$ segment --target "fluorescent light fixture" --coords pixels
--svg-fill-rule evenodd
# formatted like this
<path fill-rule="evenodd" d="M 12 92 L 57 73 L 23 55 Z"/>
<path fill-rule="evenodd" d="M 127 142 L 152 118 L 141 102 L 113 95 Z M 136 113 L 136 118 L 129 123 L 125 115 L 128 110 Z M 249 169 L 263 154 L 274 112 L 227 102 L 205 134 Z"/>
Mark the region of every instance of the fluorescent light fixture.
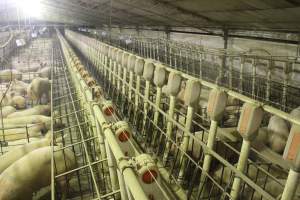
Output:
<path fill-rule="evenodd" d="M 27 16 L 36 18 L 41 17 L 42 11 L 41 0 L 15 0 L 17 4 L 17 5 L 22 13 Z"/>

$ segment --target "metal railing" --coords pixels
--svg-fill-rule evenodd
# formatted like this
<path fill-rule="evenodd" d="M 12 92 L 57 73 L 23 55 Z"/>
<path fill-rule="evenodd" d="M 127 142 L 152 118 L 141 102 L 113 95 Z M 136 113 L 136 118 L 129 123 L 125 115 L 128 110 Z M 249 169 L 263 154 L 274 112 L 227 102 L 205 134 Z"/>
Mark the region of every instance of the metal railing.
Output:
<path fill-rule="evenodd" d="M 247 159 L 246 171 L 240 171 L 235 165 L 244 152 L 241 148 L 241 138 L 232 131 L 235 126 L 224 126 L 224 118 L 218 126 L 217 138 L 214 149 L 207 146 L 209 134 L 208 129 L 214 125 L 209 125 L 209 121 L 197 110 L 192 121 L 193 127 L 189 132 L 185 128 L 185 124 L 187 112 L 187 108 L 178 101 L 172 102 L 168 96 L 159 93 L 160 89 L 150 82 L 150 87 L 146 80 L 131 71 L 118 60 L 116 56 L 118 49 L 112 54 L 105 52 L 105 46 L 113 50 L 113 47 L 89 37 L 70 31 L 66 31 L 66 37 L 78 50 L 89 63 L 89 70 L 104 88 L 108 95 L 122 112 L 123 117 L 127 118 L 136 131 L 135 137 L 140 147 L 156 156 L 159 163 L 168 171 L 170 181 L 186 189 L 188 198 L 193 199 L 231 199 L 231 187 L 236 176 L 243 180 L 239 194 L 239 198 L 248 199 L 275 199 L 279 198 L 284 189 L 288 171 L 291 165 L 286 161 L 277 161 L 280 156 L 268 156 L 256 148 L 250 148 L 250 155 Z M 235 109 L 235 120 L 239 117 L 241 102 L 248 102 L 262 107 L 266 114 L 261 126 L 265 126 L 270 115 L 276 115 L 294 124 L 300 124 L 299 120 L 292 117 L 288 114 L 266 104 L 250 98 L 238 92 L 224 88 L 200 78 L 203 89 L 218 88 L 225 91 L 230 96 L 240 100 Z M 185 81 L 199 78 L 185 73 L 180 73 L 181 69 L 175 70 L 165 64 L 164 68 L 168 73 L 177 72 Z M 204 171 L 202 167 L 204 157 L 208 152 L 213 158 L 213 164 L 209 171 Z M 188 134 L 190 147 L 187 152 L 182 148 L 184 133 Z M 199 183 L 201 173 L 206 178 Z M 160 99 L 160 103 L 156 105 L 156 99 Z M 171 109 L 173 114 L 172 118 L 169 114 Z M 145 103 L 149 107 L 145 110 Z M 122 51 L 124 55 L 127 51 Z M 168 133 L 172 133 L 171 137 Z"/>
<path fill-rule="evenodd" d="M 263 49 L 252 49 L 245 52 L 213 48 L 207 48 L 204 46 L 160 38 L 156 38 L 132 36 L 126 36 L 119 34 L 108 33 L 104 36 L 100 35 L 91 35 L 104 42 L 136 54 L 142 57 L 154 59 L 175 69 L 199 78 L 222 86 L 241 93 L 254 99 L 257 99 L 282 110 L 288 112 L 297 107 L 300 106 L 299 101 L 300 84 L 299 80 L 300 72 L 300 66 L 299 57 L 293 56 L 284 56 L 272 55 L 267 51 Z"/>

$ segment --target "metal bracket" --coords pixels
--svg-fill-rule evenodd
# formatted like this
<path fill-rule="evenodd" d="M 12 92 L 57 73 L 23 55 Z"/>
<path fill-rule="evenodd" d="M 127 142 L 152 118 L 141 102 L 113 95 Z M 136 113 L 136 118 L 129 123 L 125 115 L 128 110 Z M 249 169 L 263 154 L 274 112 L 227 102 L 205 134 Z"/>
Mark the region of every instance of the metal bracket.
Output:
<path fill-rule="evenodd" d="M 123 174 L 124 170 L 128 168 L 135 169 L 136 167 L 135 168 L 136 163 L 135 165 L 135 160 L 133 158 L 127 157 L 123 157 L 119 159 L 118 162 L 118 166 L 119 168 L 121 173 Z"/>

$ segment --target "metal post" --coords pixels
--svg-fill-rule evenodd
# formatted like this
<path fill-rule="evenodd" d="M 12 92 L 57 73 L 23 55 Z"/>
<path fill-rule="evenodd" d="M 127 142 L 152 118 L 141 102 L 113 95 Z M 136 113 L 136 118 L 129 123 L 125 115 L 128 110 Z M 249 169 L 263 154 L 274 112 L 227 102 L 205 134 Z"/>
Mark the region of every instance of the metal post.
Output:
<path fill-rule="evenodd" d="M 233 72 L 234 58 L 232 57 L 230 57 L 229 72 L 229 78 L 228 76 L 229 80 L 229 89 L 232 89 L 233 85 Z"/>
<path fill-rule="evenodd" d="M 210 154 L 205 154 L 204 160 L 203 163 L 203 170 L 205 172 L 201 174 L 199 188 L 198 192 L 198 196 L 200 196 L 200 192 L 202 191 L 202 187 L 204 187 L 206 178 L 206 174 L 205 173 L 208 173 L 211 165 L 212 157 Z M 215 143 L 216 136 L 217 132 L 217 121 L 211 120 L 211 123 L 208 137 L 207 142 L 207 147 L 213 150 Z"/>
<path fill-rule="evenodd" d="M 105 145 L 106 149 L 107 157 L 109 172 L 110 177 L 111 181 L 111 186 L 113 191 L 115 191 L 119 189 L 118 180 L 116 165 L 115 159 L 114 159 L 110 148 L 106 141 L 105 140 Z"/>
<path fill-rule="evenodd" d="M 136 116 L 139 104 L 139 99 L 140 87 L 140 83 L 141 79 L 140 75 L 137 75 L 136 84 L 135 99 L 135 114 Z"/>
<path fill-rule="evenodd" d="M 160 108 L 161 98 L 162 93 L 162 89 L 161 87 L 157 87 L 157 89 L 155 90 L 157 90 L 155 102 L 155 109 L 153 121 L 154 127 L 158 125 L 159 113 L 158 109 Z M 151 145 L 153 146 L 155 143 L 157 136 L 157 129 L 154 129 L 153 137 Z"/>
<path fill-rule="evenodd" d="M 128 98 L 130 102 L 132 99 L 132 94 L 133 80 L 133 72 L 132 71 L 128 72 L 130 73 L 129 78 L 129 85 Z"/>
<path fill-rule="evenodd" d="M 188 106 L 186 117 L 185 128 L 183 135 L 183 140 L 181 145 L 182 151 L 187 152 L 189 144 L 189 139 L 190 139 L 189 135 L 191 130 L 193 117 L 194 112 L 194 108 L 190 106 Z M 186 155 L 182 154 L 180 164 L 181 162 L 181 166 L 178 178 L 179 181 L 182 181 L 183 179 L 184 171 L 186 167 L 186 161 L 185 156 Z"/>
<path fill-rule="evenodd" d="M 272 61 L 268 61 L 268 67 L 267 65 L 268 70 L 267 75 L 267 79 L 266 94 L 266 100 L 269 101 L 270 99 L 271 82 L 271 71 L 273 63 Z"/>
<path fill-rule="evenodd" d="M 163 158 L 163 163 L 166 164 L 168 157 L 171 146 L 171 141 L 170 141 L 172 137 L 173 124 L 171 120 L 168 120 L 167 125 L 167 129 L 166 134 L 168 138 L 166 138 L 167 140 L 166 146 Z M 170 96 L 170 101 L 169 105 L 168 118 L 173 119 L 174 115 L 175 105 L 176 101 L 176 97 L 174 96 Z"/>
<path fill-rule="evenodd" d="M 240 80 L 240 84 L 239 85 L 241 94 L 243 91 L 243 84 L 244 78 L 243 74 L 244 76 L 244 72 L 245 58 L 243 57 L 241 57 L 240 62 L 241 63 L 240 68 L 240 77 L 239 75 Z"/>
<path fill-rule="evenodd" d="M 199 63 L 200 61 L 199 66 L 199 76 L 202 80 L 203 75 L 202 71 L 204 70 L 202 70 L 203 66 L 202 68 L 203 64 L 203 54 L 201 53 L 199 53 Z"/>
<path fill-rule="evenodd" d="M 112 77 L 112 82 L 113 86 L 116 86 L 116 82 L 117 70 L 117 62 L 115 61 L 113 61 L 113 68 L 111 69 Z"/>
<path fill-rule="evenodd" d="M 285 186 L 281 199 L 282 200 L 291 200 L 293 199 L 297 189 L 299 182 L 300 177 L 300 173 L 295 171 L 292 168 L 289 172 Z"/>
<path fill-rule="evenodd" d="M 118 177 L 120 189 L 121 199 L 124 200 L 128 200 L 128 196 L 126 186 L 124 181 L 124 177 L 123 176 L 119 170 L 117 170 Z"/>
<path fill-rule="evenodd" d="M 109 66 L 107 68 L 108 78 L 109 82 L 112 82 L 112 72 L 111 71 L 113 70 L 111 70 L 113 66 L 113 62 L 112 58 L 109 58 Z"/>
<path fill-rule="evenodd" d="M 289 64 L 287 61 L 284 65 L 284 79 L 283 86 L 282 101 L 283 110 L 285 111 L 286 110 L 287 102 L 287 91 L 289 76 L 288 77 L 289 71 Z"/>
<path fill-rule="evenodd" d="M 292 159 L 293 163 L 290 169 L 285 186 L 281 199 L 282 200 L 290 200 L 294 199 L 295 194 L 299 186 L 300 174 L 300 148 L 298 147 L 296 155 Z M 288 159 L 290 159 L 289 157 Z"/>
<path fill-rule="evenodd" d="M 249 154 L 251 146 L 251 142 L 247 140 L 244 139 L 242 144 L 241 151 L 239 159 L 237 166 L 237 170 L 238 170 L 243 173 L 244 172 L 246 167 Z M 233 183 L 230 195 L 231 195 L 232 199 L 234 200 L 238 199 L 239 191 L 240 193 L 241 183 L 242 181 L 240 177 L 235 177 Z"/>
<path fill-rule="evenodd" d="M 123 78 L 122 83 L 123 81 L 122 89 L 122 93 L 125 97 L 126 93 L 126 84 L 125 84 L 127 80 L 126 81 L 127 77 L 127 71 L 126 67 L 123 66 Z"/>
<path fill-rule="evenodd" d="M 143 131 L 145 128 L 148 114 L 148 103 L 150 91 L 150 83 L 147 79 L 145 86 L 144 97 L 144 112 L 143 127 Z"/>
<path fill-rule="evenodd" d="M 117 90 L 120 91 L 121 89 L 121 79 L 122 71 L 122 67 L 119 63 L 118 65 L 117 76 Z"/>
<path fill-rule="evenodd" d="M 253 59 L 252 62 L 252 96 L 255 100 L 255 89 L 256 75 L 256 61 L 257 63 L 256 59 Z"/>

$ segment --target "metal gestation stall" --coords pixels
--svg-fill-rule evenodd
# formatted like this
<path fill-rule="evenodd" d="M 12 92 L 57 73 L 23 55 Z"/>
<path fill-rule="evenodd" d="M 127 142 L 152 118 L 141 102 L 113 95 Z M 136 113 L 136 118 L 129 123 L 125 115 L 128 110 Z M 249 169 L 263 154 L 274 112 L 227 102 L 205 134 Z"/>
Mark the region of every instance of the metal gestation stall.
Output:
<path fill-rule="evenodd" d="M 35 126 L 39 126 L 40 124 L 32 125 L 34 124 L 25 124 L 13 126 L 5 124 L 3 122 L 2 108 L 4 107 L 2 103 L 5 95 L 9 93 L 12 86 L 12 82 L 14 79 L 21 80 L 28 85 L 35 77 L 39 76 L 38 70 L 41 62 L 48 62 L 48 66 L 50 66 L 51 58 L 52 42 L 52 38 L 40 38 L 31 41 L 27 41 L 26 47 L 18 48 L 16 45 L 16 40 L 18 34 L 13 34 L 6 43 L 5 50 L 1 52 L 5 52 L 3 61 L 2 66 L 2 70 L 5 70 L 11 73 L 1 75 L 0 92 L 2 96 L 0 108 L 0 114 L 1 118 L 0 125 L 0 153 L 1 155 L 5 153 L 11 149 L 15 147 L 20 146 L 35 140 L 39 137 L 42 137 L 42 135 L 38 136 L 34 136 L 30 135 L 30 130 L 35 128 Z M 25 94 L 22 94 L 26 101 L 26 107 L 29 108 L 35 105 L 35 102 L 29 100 Z M 32 68 L 36 68 L 35 72 L 32 72 Z M 1 79 L 5 78 L 6 82 Z M 22 71 L 18 70 L 22 68 Z"/>
<path fill-rule="evenodd" d="M 86 66 L 89 72 L 102 87 L 106 97 L 110 97 L 121 118 L 127 119 L 133 130 L 132 135 L 139 147 L 154 158 L 162 176 L 178 199 L 299 199 L 299 191 L 297 183 L 299 176 L 299 164 L 300 154 L 297 150 L 299 143 L 296 138 L 300 123 L 299 119 L 295 119 L 291 115 L 232 90 L 228 89 L 173 68 L 154 59 L 147 59 L 122 49 L 103 43 L 96 39 L 70 30 L 65 30 L 66 37 L 87 62 Z M 256 135 L 266 124 L 270 115 L 276 115 L 288 121 L 292 127 L 283 155 L 275 154 L 267 148 L 260 149 L 252 146 L 256 144 Z M 226 125 L 224 118 L 226 114 L 226 101 L 233 97 L 238 100 L 233 124 Z M 198 102 L 206 88 L 210 89 L 207 108 L 207 114 L 209 118 L 204 117 L 197 109 Z M 178 97 L 183 90 L 183 98 Z M 166 87 L 166 92 L 162 89 Z"/>
<path fill-rule="evenodd" d="M 210 48 L 201 45 L 197 45 L 186 42 L 175 41 L 165 38 L 160 38 L 140 36 L 106 32 L 104 37 L 101 30 L 93 31 L 92 28 L 89 32 L 91 36 L 98 38 L 104 42 L 128 51 L 143 57 L 157 60 L 175 69 L 206 81 L 212 82 L 216 82 L 217 84 L 273 106 L 287 112 L 299 106 L 299 99 L 300 85 L 294 77 L 299 77 L 300 71 L 300 64 L 298 58 L 294 56 L 283 56 L 273 55 L 263 49 L 252 49 L 247 52 Z M 295 98 L 288 98 L 292 96 Z"/>
<path fill-rule="evenodd" d="M 52 163 L 52 199 L 59 199 L 63 197 L 70 199 L 137 199 L 141 200 L 146 199 L 173 199 L 171 194 L 165 184 L 161 179 L 161 173 L 152 158 L 147 154 L 143 154 L 132 138 L 132 133 L 131 129 L 125 121 L 121 121 L 117 107 L 113 105 L 111 101 L 106 100 L 102 90 L 84 66 L 62 35 L 57 31 L 62 51 L 59 50 L 59 46 L 54 47 L 54 59 L 52 95 L 53 104 L 52 107 L 54 115 L 53 122 L 54 131 L 52 144 L 63 143 L 58 146 L 53 146 L 53 155 L 57 152 L 71 150 L 75 154 L 76 167 L 70 168 L 66 167 L 67 171 L 59 174 L 55 165 L 60 161 L 53 156 Z M 65 126 L 58 126 L 54 123 L 63 124 Z"/>

